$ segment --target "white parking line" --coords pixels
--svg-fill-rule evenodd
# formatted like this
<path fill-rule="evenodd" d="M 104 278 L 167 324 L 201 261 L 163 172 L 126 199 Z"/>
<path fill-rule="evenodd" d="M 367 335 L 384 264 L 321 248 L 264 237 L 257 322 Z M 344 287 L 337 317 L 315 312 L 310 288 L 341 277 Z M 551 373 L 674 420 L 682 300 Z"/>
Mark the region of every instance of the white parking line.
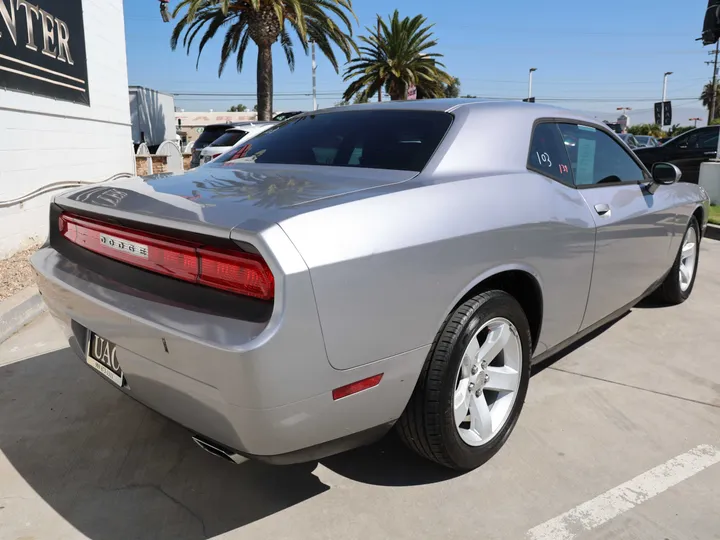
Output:
<path fill-rule="evenodd" d="M 684 454 L 676 457 L 602 494 L 597 497 L 578 506 L 567 512 L 529 530 L 525 537 L 529 540 L 572 540 L 579 534 L 593 529 L 609 521 L 720 461 L 720 449 L 710 445 L 700 445 Z"/>

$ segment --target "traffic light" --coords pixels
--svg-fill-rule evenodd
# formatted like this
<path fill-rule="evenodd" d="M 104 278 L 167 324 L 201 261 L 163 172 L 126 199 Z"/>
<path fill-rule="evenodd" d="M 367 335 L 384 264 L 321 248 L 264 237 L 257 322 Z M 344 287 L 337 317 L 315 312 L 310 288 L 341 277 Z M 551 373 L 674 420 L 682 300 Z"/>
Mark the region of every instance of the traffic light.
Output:
<path fill-rule="evenodd" d="M 703 45 L 711 45 L 716 43 L 720 37 L 720 0 L 708 0 L 708 5 L 705 16 L 702 35 L 702 39 Z"/>

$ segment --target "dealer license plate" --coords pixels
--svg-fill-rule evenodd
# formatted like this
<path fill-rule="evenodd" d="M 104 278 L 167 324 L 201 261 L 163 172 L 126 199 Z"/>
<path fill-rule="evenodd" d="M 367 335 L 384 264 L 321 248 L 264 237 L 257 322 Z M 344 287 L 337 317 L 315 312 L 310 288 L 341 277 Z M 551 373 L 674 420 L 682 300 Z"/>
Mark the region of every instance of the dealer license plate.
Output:
<path fill-rule="evenodd" d="M 89 335 L 86 352 L 86 361 L 92 367 L 117 385 L 122 387 L 124 380 L 124 376 L 117 357 L 116 349 L 116 345 L 92 332 L 88 331 Z"/>

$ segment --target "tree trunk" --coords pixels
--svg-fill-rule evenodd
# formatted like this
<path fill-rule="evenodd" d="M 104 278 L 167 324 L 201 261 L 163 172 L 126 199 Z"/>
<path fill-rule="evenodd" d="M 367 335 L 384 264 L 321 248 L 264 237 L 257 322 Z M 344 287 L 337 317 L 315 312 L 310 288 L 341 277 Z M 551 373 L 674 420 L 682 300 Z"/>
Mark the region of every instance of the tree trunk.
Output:
<path fill-rule="evenodd" d="M 272 119 L 273 105 L 273 68 L 272 61 L 271 44 L 258 44 L 257 77 L 258 120 L 263 121 L 267 121 Z"/>
<path fill-rule="evenodd" d="M 390 95 L 391 100 L 406 100 L 406 87 L 405 87 L 396 81 L 392 81 L 388 88 L 388 92 Z"/>

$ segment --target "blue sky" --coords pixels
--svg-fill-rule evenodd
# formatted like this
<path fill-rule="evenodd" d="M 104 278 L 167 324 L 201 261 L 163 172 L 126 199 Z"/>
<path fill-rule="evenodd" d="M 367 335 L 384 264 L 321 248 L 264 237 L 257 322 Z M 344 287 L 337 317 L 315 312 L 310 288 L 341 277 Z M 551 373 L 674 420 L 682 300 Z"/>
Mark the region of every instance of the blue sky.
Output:
<path fill-rule="evenodd" d="M 688 98 L 696 98 L 713 71 L 705 63 L 709 50 L 695 40 L 701 31 L 707 0 L 606 0 L 602 3 L 585 0 L 528 0 L 500 1 L 450 0 L 424 3 L 395 0 L 401 15 L 413 16 L 421 12 L 432 23 L 447 71 L 461 79 L 463 92 L 484 97 L 526 98 L 528 69 L 536 66 L 533 89 L 538 99 L 554 99 L 558 105 L 584 111 L 604 120 L 617 117 L 616 107 L 632 107 L 632 123 L 651 121 L 653 102 L 661 99 L 663 73 L 673 71 L 668 83 L 668 98 L 674 101 L 675 122 L 686 124 L 691 116 L 705 117 L 700 102 Z M 171 51 L 169 41 L 173 24 L 160 21 L 158 0 L 124 0 L 130 83 L 170 92 L 213 92 L 254 94 L 256 49 L 249 46 L 243 72 L 237 73 L 232 63 L 219 80 L 217 70 L 221 38 L 207 46 L 196 71 L 196 48 L 189 57 L 183 50 Z M 278 44 L 274 50 L 275 110 L 308 110 L 313 106 L 310 95 L 281 96 L 285 94 L 311 94 L 311 60 L 297 47 L 295 73 L 290 72 Z M 346 85 L 325 59 L 319 56 L 317 73 L 320 108 L 337 102 Z M 234 103 L 243 103 L 251 108 L 257 100 L 253 96 L 224 99 L 200 98 L 177 98 L 176 104 L 186 110 L 225 110 Z M 374 23 L 376 12 L 386 17 L 394 8 L 379 0 L 356 0 L 354 7 L 359 23 L 353 31 L 361 34 Z"/>

